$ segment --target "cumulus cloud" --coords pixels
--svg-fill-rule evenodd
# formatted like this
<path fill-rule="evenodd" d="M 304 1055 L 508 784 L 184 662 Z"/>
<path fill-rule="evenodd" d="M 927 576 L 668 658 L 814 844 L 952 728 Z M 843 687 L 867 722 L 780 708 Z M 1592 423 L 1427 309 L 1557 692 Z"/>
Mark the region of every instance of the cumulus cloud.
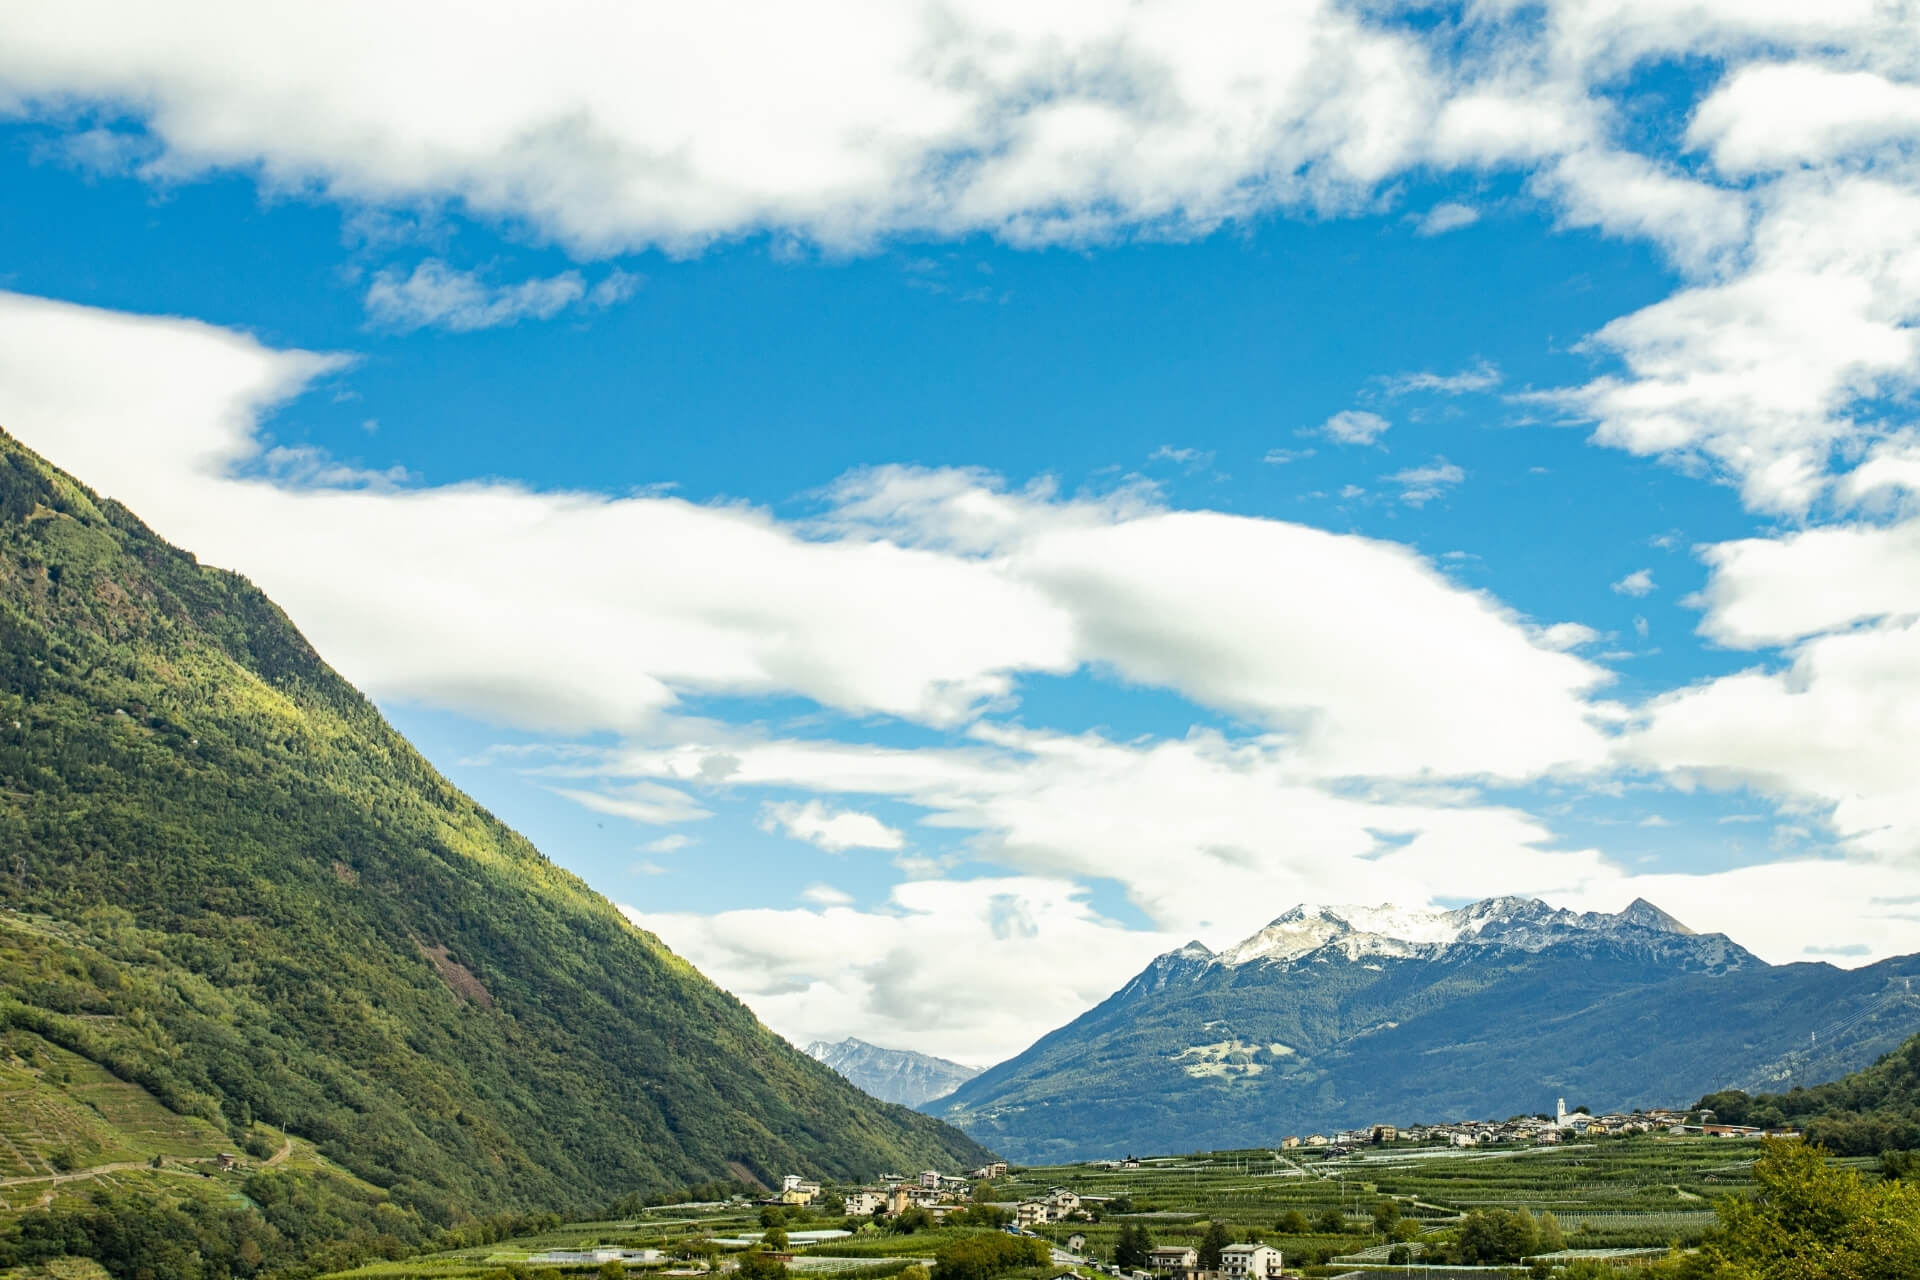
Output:
<path fill-rule="evenodd" d="M 1363 410 L 1343 410 L 1332 415 L 1318 429 L 1320 434 L 1337 443 L 1367 445 L 1373 444 L 1391 427 L 1390 422 L 1379 414 Z"/>
<path fill-rule="evenodd" d="M 885 824 L 872 814 L 853 810 L 830 810 L 818 800 L 801 803 L 779 803 L 766 806 L 762 825 L 767 831 L 778 830 L 795 839 L 806 841 L 830 852 L 841 852 L 851 849 L 899 850 L 906 842 L 902 832 Z"/>
<path fill-rule="evenodd" d="M 1636 597 L 1644 597 L 1655 590 L 1651 569 L 1643 568 L 1632 572 L 1612 584 L 1610 589 L 1616 593 Z"/>
<path fill-rule="evenodd" d="M 551 277 L 530 279 L 512 285 L 490 285 L 476 272 L 455 270 L 437 259 L 427 259 L 405 277 L 390 269 L 376 274 L 365 296 L 366 311 L 372 323 L 402 332 L 431 327 L 463 332 L 511 325 L 523 319 L 548 319 L 581 303 L 600 309 L 629 298 L 638 286 L 637 277 L 615 270 L 590 288 L 580 272 L 570 270 Z"/>

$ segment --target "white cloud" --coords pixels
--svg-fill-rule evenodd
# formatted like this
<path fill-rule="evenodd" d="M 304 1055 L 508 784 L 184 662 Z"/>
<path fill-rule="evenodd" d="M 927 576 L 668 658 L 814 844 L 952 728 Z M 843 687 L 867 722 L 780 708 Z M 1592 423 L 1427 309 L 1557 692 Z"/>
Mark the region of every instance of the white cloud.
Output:
<path fill-rule="evenodd" d="M 1312 449 L 1294 450 L 1276 448 L 1268 450 L 1262 459 L 1265 463 L 1275 465 L 1283 465 L 1313 457 L 1316 451 Z"/>
<path fill-rule="evenodd" d="M 871 814 L 853 810 L 830 810 L 818 800 L 771 804 L 766 807 L 762 826 L 768 830 L 778 830 L 795 839 L 806 841 L 830 852 L 842 852 L 850 848 L 900 850 L 905 844 L 904 833 L 887 825 Z"/>
<path fill-rule="evenodd" d="M 648 852 L 664 854 L 676 852 L 695 843 L 693 838 L 683 833 L 672 833 L 647 843 L 642 847 Z"/>
<path fill-rule="evenodd" d="M 453 198 L 482 213 L 532 225 L 588 253 L 654 244 L 680 248 L 772 227 L 836 245 L 898 231 L 993 232 L 1020 243 L 1079 240 L 1146 225 L 1190 232 L 1276 206 L 1343 207 L 1364 201 L 1376 183 L 1415 160 L 1438 87 L 1421 40 L 1318 0 L 1279 10 L 1233 3 L 1094 6 L 1069 13 L 975 0 L 934 10 L 834 2 L 796 10 L 727 2 L 668 11 L 561 2 L 534 14 L 505 7 L 451 27 L 432 11 L 352 0 L 300 13 L 199 0 L 158 15 L 109 0 L 78 1 L 0 22 L 0 106 L 49 110 L 77 101 L 111 104 L 141 118 L 162 149 L 150 168 L 175 177 L 226 168 L 257 169 L 275 183 L 320 189 L 341 198 L 404 206 Z"/>
<path fill-rule="evenodd" d="M 1616 593 L 1636 597 L 1643 597 L 1655 591 L 1655 585 L 1650 568 L 1643 568 L 1632 572 L 1612 584 L 1610 589 Z"/>
<path fill-rule="evenodd" d="M 1236 739 L 1197 730 L 1177 739 L 1130 742 L 984 723 L 973 728 L 969 746 L 912 750 L 824 740 L 764 739 L 734 731 L 684 726 L 652 745 L 635 742 L 608 755 L 599 770 L 613 780 L 648 779 L 671 785 L 721 774 L 710 761 L 725 758 L 724 779 L 714 784 L 746 798 L 763 791 L 807 791 L 839 801 L 874 797 L 920 809 L 927 832 L 961 832 L 966 856 L 1028 875 L 1117 882 L 1159 929 L 1238 938 L 1298 901 L 1425 901 L 1436 897 L 1566 888 L 1612 874 L 1595 851 L 1558 849 L 1552 831 L 1527 813 L 1488 802 L 1471 787 L 1373 784 L 1325 778 L 1283 733 Z"/>
<path fill-rule="evenodd" d="M 963 881 L 923 880 L 896 885 L 884 910 L 866 911 L 820 900 L 816 909 L 743 909 L 712 914 L 649 913 L 625 906 L 626 913 L 755 1009 L 773 1028 L 797 1043 L 849 1035 L 965 1061 L 993 1063 L 1025 1049 L 1040 1029 L 1064 1023 L 1104 997 L 1134 969 L 1184 938 L 1124 928 L 1091 910 L 1080 887 L 1051 878 L 1012 876 Z"/>
<path fill-rule="evenodd" d="M 1538 635 L 1539 642 L 1546 647 L 1561 651 L 1570 650 L 1594 643 L 1602 638 L 1599 632 L 1588 626 L 1574 622 L 1563 622 L 1543 628 Z"/>
<path fill-rule="evenodd" d="M 1477 210 L 1467 205 L 1455 202 L 1442 202 L 1429 210 L 1418 222 L 1416 232 L 1419 236 L 1428 237 L 1440 235 L 1472 225 L 1478 221 L 1480 216 Z"/>
<path fill-rule="evenodd" d="M 636 782 L 612 794 L 575 788 L 556 788 L 556 793 L 595 812 L 622 818 L 645 825 L 664 825 L 698 820 L 711 816 L 710 812 L 682 791 L 652 783 Z"/>
<path fill-rule="evenodd" d="M 1380 414 L 1362 410 L 1344 410 L 1331 415 L 1319 429 L 1320 434 L 1338 443 L 1366 445 L 1372 444 L 1391 427 L 1390 422 Z"/>
<path fill-rule="evenodd" d="M 806 887 L 800 895 L 803 900 L 816 906 L 827 907 L 849 906 L 853 901 L 852 896 L 829 885 L 816 883 Z"/>
<path fill-rule="evenodd" d="M 1909 144 L 1920 131 L 1920 86 L 1898 83 L 1871 71 L 1839 69 L 1802 62 L 1754 64 L 1735 71 L 1696 111 L 1686 134 L 1689 145 L 1710 150 L 1716 167 L 1730 174 L 1745 175 L 1833 161 L 1892 143 Z"/>
<path fill-rule="evenodd" d="M 1441 496 L 1449 489 L 1463 482 L 1467 474 L 1463 469 L 1443 458 L 1438 457 L 1423 466 L 1404 469 L 1381 478 L 1401 487 L 1400 499 L 1409 505 L 1420 506 Z"/>
<path fill-rule="evenodd" d="M 1482 360 L 1453 374 L 1438 374 L 1428 371 L 1404 373 L 1381 379 L 1382 390 L 1390 397 L 1413 393 L 1433 393 L 1447 395 L 1457 395 L 1487 391 L 1499 385 L 1502 379 L 1499 369 L 1489 361 Z"/>
<path fill-rule="evenodd" d="M 529 279 L 513 285 L 490 285 L 477 272 L 459 271 L 438 260 L 428 258 L 405 277 L 390 269 L 376 274 L 365 297 L 367 313 L 375 324 L 403 332 L 429 327 L 465 332 L 511 325 L 525 318 L 548 319 L 581 303 L 600 309 L 626 299 L 637 289 L 638 278 L 617 270 L 589 288 L 580 272 L 570 270 L 551 277 Z"/>

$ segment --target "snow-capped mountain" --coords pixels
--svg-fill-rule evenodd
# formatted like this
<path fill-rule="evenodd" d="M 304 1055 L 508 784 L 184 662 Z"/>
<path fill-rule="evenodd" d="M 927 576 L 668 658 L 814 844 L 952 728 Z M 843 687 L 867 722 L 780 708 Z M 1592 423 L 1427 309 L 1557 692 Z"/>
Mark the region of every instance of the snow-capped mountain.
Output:
<path fill-rule="evenodd" d="M 1814 1083 L 1861 1067 L 1920 1028 L 1920 997 L 1905 990 L 1920 957 L 1903 957 L 1852 971 L 1821 964 L 1768 965 L 1722 934 L 1697 934 L 1655 905 L 1639 900 L 1617 913 L 1572 912 L 1530 898 L 1500 897 L 1449 910 L 1369 906 L 1297 905 L 1243 941 L 1216 953 L 1197 941 L 1161 955 L 1101 1005 L 927 1107 L 1014 1160 L 1046 1162 L 1116 1154 L 1258 1145 L 1289 1133 L 1551 1109 L 1557 1096 L 1599 1108 L 1687 1103 L 1713 1089 Z"/>
<path fill-rule="evenodd" d="M 1369 955 L 1402 957 L 1437 954 L 1438 950 L 1460 945 L 1501 945 L 1535 951 L 1582 934 L 1622 937 L 1641 930 L 1695 937 L 1692 931 L 1658 907 L 1640 898 L 1619 914 L 1579 913 L 1553 908 L 1536 899 L 1503 896 L 1453 910 L 1404 909 L 1386 903 L 1378 906 L 1296 906 L 1241 943 L 1211 957 L 1214 963 L 1232 967 L 1263 961 L 1276 962 L 1296 959 L 1328 946 L 1337 946 L 1350 960 Z"/>
<path fill-rule="evenodd" d="M 815 1041 L 807 1046 L 804 1052 L 834 1069 L 861 1090 L 881 1100 L 913 1107 L 946 1096 L 961 1084 L 979 1074 L 981 1069 L 912 1051 L 889 1049 L 850 1037 L 839 1042 Z"/>

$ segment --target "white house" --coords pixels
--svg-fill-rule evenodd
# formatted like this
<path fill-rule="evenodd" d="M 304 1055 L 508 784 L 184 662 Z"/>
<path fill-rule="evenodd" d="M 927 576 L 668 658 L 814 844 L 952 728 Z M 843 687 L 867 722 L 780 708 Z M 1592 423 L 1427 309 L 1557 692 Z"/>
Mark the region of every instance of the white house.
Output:
<path fill-rule="evenodd" d="M 1283 1274 L 1283 1257 L 1279 1250 L 1261 1243 L 1227 1245 L 1221 1252 L 1221 1274 L 1229 1280 L 1271 1280 Z"/>
<path fill-rule="evenodd" d="M 1043 1201 L 1025 1201 L 1016 1206 L 1016 1222 L 1019 1227 L 1026 1228 L 1049 1221 L 1049 1205 Z"/>
<path fill-rule="evenodd" d="M 886 1204 L 885 1198 L 878 1192 L 864 1189 L 848 1193 L 844 1198 L 844 1211 L 848 1216 L 859 1217 L 869 1217 Z"/>
<path fill-rule="evenodd" d="M 1067 1238 L 1066 1245 L 1069 1252 L 1077 1255 L 1084 1251 L 1087 1241 L 1085 1234 L 1077 1232 L 1072 1234 Z"/>
<path fill-rule="evenodd" d="M 919 1179 L 921 1186 L 928 1189 L 939 1190 L 943 1176 L 939 1171 L 930 1169 L 922 1172 Z"/>
<path fill-rule="evenodd" d="M 1047 1197 L 1049 1216 L 1052 1220 L 1063 1220 L 1080 1209 L 1081 1205 L 1080 1197 L 1070 1189 L 1056 1187 L 1050 1190 Z"/>

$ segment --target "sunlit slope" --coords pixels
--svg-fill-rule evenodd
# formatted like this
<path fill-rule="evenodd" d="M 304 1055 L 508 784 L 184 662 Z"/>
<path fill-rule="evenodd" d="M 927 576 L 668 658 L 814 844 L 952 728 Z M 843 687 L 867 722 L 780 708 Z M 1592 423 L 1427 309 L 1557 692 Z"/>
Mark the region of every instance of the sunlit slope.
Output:
<path fill-rule="evenodd" d="M 842 1176 L 978 1162 L 983 1149 L 942 1123 L 872 1100 L 768 1031 L 744 1008 L 443 779 L 316 655 L 277 607 L 239 576 L 205 567 L 0 433 L 0 897 L 15 958 L 0 978 L 0 1025 L 28 1030 L 140 1084 L 171 1110 L 235 1135 L 257 1120 L 310 1140 L 348 1169 L 437 1217 L 487 1208 L 598 1203 L 627 1191 L 732 1176 L 735 1163 L 765 1179 L 790 1170 Z"/>

